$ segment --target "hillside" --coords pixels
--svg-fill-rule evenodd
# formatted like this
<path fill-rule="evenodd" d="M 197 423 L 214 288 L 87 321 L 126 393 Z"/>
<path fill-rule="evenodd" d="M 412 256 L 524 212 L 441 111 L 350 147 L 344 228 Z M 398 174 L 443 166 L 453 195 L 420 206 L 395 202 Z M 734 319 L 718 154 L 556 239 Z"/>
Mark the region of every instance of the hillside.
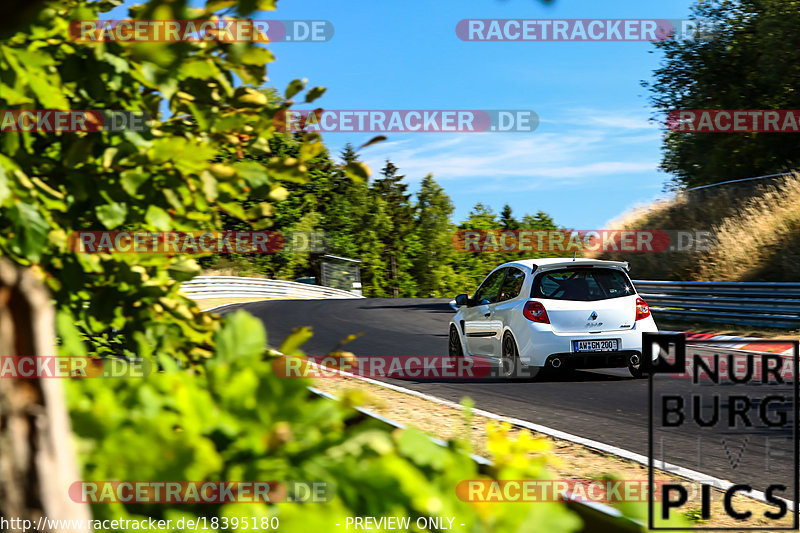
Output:
<path fill-rule="evenodd" d="M 712 231 L 715 237 L 713 244 L 705 251 L 648 253 L 596 253 L 589 256 L 605 259 L 626 260 L 630 262 L 633 276 L 638 279 L 686 280 L 697 281 L 800 281 L 800 174 L 795 174 L 765 183 L 747 182 L 677 193 L 674 197 L 629 212 L 610 224 L 610 229 L 627 230 L 689 230 Z"/>

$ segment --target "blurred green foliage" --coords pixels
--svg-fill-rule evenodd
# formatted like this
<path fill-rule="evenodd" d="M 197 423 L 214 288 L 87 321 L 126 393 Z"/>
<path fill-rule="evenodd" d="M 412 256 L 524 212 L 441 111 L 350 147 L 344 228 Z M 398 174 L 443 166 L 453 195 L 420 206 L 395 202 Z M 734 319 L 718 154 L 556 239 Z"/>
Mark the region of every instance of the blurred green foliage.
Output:
<path fill-rule="evenodd" d="M 414 428 L 393 431 L 374 419 L 363 419 L 346 398 L 340 403 L 310 394 L 308 380 L 280 378 L 271 370 L 277 356 L 267 350 L 262 323 L 243 311 L 228 316 L 215 337 L 216 354 L 194 373 L 171 368 L 142 380 L 73 380 L 69 388 L 69 402 L 86 480 L 232 480 L 325 481 L 335 497 L 325 503 L 195 505 L 95 504 L 92 511 L 97 519 L 142 517 L 171 518 L 206 516 L 254 517 L 279 516 L 281 531 L 342 531 L 348 516 L 434 516 L 454 516 L 462 531 L 576 531 L 581 522 L 560 503 L 467 503 L 456 497 L 456 487 L 461 480 L 485 478 L 469 455 L 466 441 L 453 441 L 442 447 Z M 491 433 L 489 442 L 496 460 L 491 476 L 501 479 L 540 479 L 547 475 L 547 445 L 543 440 L 509 437 L 507 428 Z"/>

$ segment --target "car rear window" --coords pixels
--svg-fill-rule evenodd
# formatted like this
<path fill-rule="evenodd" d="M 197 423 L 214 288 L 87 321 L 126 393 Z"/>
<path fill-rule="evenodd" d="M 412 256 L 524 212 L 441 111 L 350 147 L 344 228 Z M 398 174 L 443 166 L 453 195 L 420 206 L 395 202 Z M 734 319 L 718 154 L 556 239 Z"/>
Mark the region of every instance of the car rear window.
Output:
<path fill-rule="evenodd" d="M 592 301 L 634 295 L 634 288 L 627 276 L 619 270 L 606 268 L 585 268 L 567 268 L 549 271 L 539 274 L 534 281 L 531 294 L 531 298 L 583 301 Z"/>

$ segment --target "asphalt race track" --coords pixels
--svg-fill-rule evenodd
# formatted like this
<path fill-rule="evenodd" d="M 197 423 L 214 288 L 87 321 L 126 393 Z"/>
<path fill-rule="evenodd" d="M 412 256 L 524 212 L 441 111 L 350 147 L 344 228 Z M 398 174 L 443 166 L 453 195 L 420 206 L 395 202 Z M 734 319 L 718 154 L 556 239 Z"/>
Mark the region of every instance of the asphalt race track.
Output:
<path fill-rule="evenodd" d="M 464 380 L 387 380 L 402 386 L 453 401 L 469 395 L 478 408 L 542 425 L 646 455 L 648 451 L 648 379 L 631 379 L 626 368 L 603 370 L 578 371 L 567 377 L 541 377 L 536 380 L 512 382 L 498 379 Z M 447 355 L 449 318 L 454 314 L 445 299 L 343 299 L 339 300 L 308 300 L 268 301 L 231 305 L 220 312 L 226 313 L 242 307 L 262 320 L 267 329 L 269 344 L 277 348 L 295 326 L 312 326 L 315 335 L 302 347 L 308 355 L 322 356 L 331 351 L 349 334 L 362 334 L 344 349 L 363 356 L 402 356 Z M 769 411 L 773 420 L 777 409 L 786 412 L 790 423 L 778 429 L 765 428 L 758 418 L 758 400 L 751 411 L 754 427 L 710 430 L 693 424 L 656 433 L 655 456 L 671 463 L 737 483 L 748 483 L 761 492 L 770 483 L 787 481 L 788 490 L 777 495 L 791 499 L 793 463 L 791 383 L 778 386 L 755 384 L 719 389 L 724 385 L 709 385 L 722 392 L 720 417 L 726 421 L 728 401 L 725 395 L 737 393 L 756 398 L 771 394 L 785 394 L 789 400 Z M 664 377 L 656 378 L 655 389 L 685 396 L 687 405 L 691 407 L 689 380 Z M 704 399 L 705 419 L 711 416 L 712 401 Z"/>

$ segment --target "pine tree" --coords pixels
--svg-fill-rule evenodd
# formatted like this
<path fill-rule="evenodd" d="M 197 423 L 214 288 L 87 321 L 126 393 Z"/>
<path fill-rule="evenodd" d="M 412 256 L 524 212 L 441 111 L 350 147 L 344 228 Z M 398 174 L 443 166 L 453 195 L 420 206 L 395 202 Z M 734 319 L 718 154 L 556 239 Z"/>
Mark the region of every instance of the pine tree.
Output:
<path fill-rule="evenodd" d="M 503 230 L 515 230 L 519 229 L 520 225 L 518 221 L 514 218 L 512 213 L 512 209 L 509 204 L 505 204 L 501 212 L 500 222 Z"/>
<path fill-rule="evenodd" d="M 458 288 L 453 283 L 455 275 L 452 266 L 456 258 L 456 253 L 452 245 L 453 234 L 455 229 L 450 219 L 454 209 L 452 202 L 441 186 L 434 179 L 430 174 L 423 179 L 417 196 L 415 232 L 419 243 L 419 252 L 413 263 L 419 294 L 424 297 L 445 296 L 450 291 L 454 291 Z"/>
<path fill-rule="evenodd" d="M 406 193 L 408 185 L 403 182 L 405 176 L 398 174 L 398 169 L 391 161 L 387 160 L 386 165 L 381 172 L 381 178 L 375 180 L 371 189 L 374 195 L 386 202 L 386 213 L 391 223 L 389 231 L 382 235 L 381 239 L 385 253 L 389 260 L 389 276 L 392 288 L 392 296 L 396 298 L 400 296 L 400 279 L 398 264 L 402 250 L 402 244 L 413 228 L 414 220 L 412 207 L 410 203 L 411 194 Z"/>

